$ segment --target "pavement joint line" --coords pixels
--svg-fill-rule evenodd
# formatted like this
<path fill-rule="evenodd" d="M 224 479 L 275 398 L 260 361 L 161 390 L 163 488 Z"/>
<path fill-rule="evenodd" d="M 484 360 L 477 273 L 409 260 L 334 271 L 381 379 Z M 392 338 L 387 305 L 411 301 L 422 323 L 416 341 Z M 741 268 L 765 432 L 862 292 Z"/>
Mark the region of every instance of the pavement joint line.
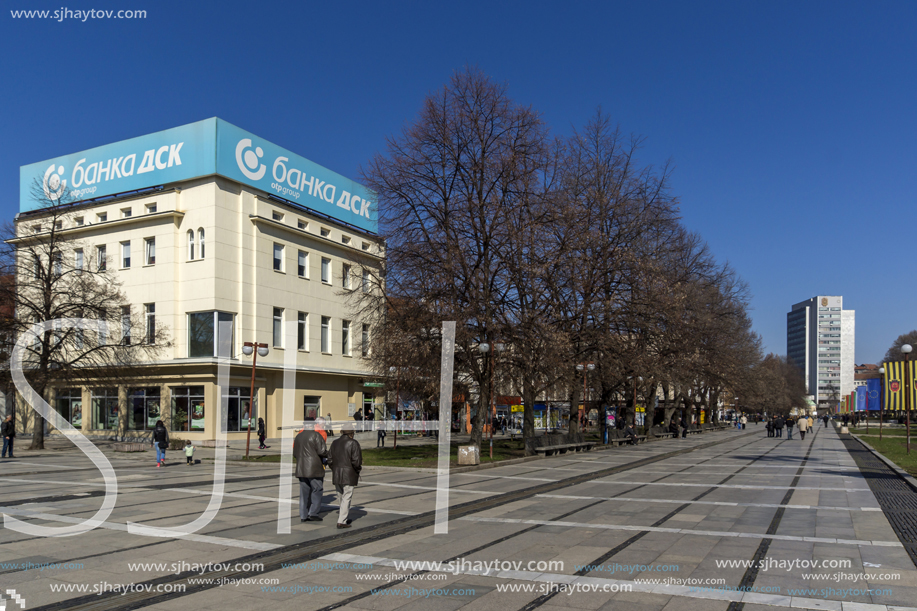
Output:
<path fill-rule="evenodd" d="M 538 525 L 547 526 L 558 526 L 572 528 L 585 528 L 607 530 L 640 531 L 702 536 L 744 538 L 808 542 L 845 545 L 889 547 L 904 547 L 899 541 L 883 541 L 853 540 L 823 537 L 812 537 L 728 531 L 714 531 L 661 527 L 608 524 L 553 521 L 554 520 L 535 520 L 523 519 L 464 516 L 459 520 L 477 522 Z"/>
<path fill-rule="evenodd" d="M 763 489 L 784 490 L 809 490 L 832 491 L 855 492 L 870 492 L 870 488 L 846 488 L 799 486 L 780 486 L 758 485 L 726 485 L 695 483 L 643 482 L 620 481 L 606 480 L 595 480 L 594 483 L 601 484 L 632 485 L 636 484 L 666 486 L 681 487 L 704 487 L 759 490 Z"/>
<path fill-rule="evenodd" d="M 541 494 L 537 497 L 563 499 L 577 499 L 581 500 L 598 499 L 609 501 L 620 501 L 677 504 L 685 503 L 709 505 L 740 507 L 786 508 L 794 509 L 853 511 L 882 512 L 881 507 L 843 507 L 812 505 L 801 505 L 731 502 L 698 501 L 660 499 L 653 499 L 634 497 L 606 497 Z"/>
<path fill-rule="evenodd" d="M 191 534 L 181 536 L 180 539 L 229 547 L 260 551 L 268 551 L 283 547 L 282 545 L 269 543 L 257 542 L 206 535 Z M 0 507 L 0 512 L 9 514 L 38 519 L 68 523 L 81 523 L 82 519 L 26 510 L 20 508 Z M 99 528 L 117 531 L 127 532 L 127 524 L 105 522 L 97 527 Z M 164 539 L 175 539 L 175 537 L 164 537 Z"/>
<path fill-rule="evenodd" d="M 481 570 L 471 569 L 455 571 L 423 571 L 427 572 L 443 572 L 501 580 L 593 585 L 615 587 L 629 586 L 635 592 L 708 600 L 723 600 L 783 608 L 824 610 L 827 602 L 843 605 L 844 601 L 829 601 L 802 597 L 706 588 L 697 590 L 689 586 L 665 584 L 641 583 L 635 580 L 623 580 L 521 570 Z M 358 564 L 370 564 L 374 566 L 396 567 L 396 561 L 389 558 L 342 553 L 334 553 L 318 558 L 318 560 L 330 562 Z M 846 608 L 852 611 L 917 611 L 917 607 L 903 607 L 898 605 L 868 604 L 857 603 Z M 449 561 L 441 561 L 441 566 Z M 384 585 L 376 590 L 385 589 Z M 432 562 L 428 566 L 436 564 Z"/>
<path fill-rule="evenodd" d="M 183 583 L 186 587 L 182 593 L 159 593 L 139 592 L 82 596 L 38 607 L 31 611 L 128 610 L 156 604 L 211 589 L 218 579 L 232 577 L 249 577 L 269 572 L 288 562 L 293 564 L 313 559 L 325 554 L 415 531 L 433 525 L 435 510 L 418 515 L 401 518 L 354 531 L 284 546 L 276 549 L 238 558 L 237 562 L 258 562 L 264 565 L 263 570 L 235 571 L 215 571 L 203 574 L 194 573 L 195 583 L 189 584 L 190 575 L 182 574 L 149 580 L 143 583 Z M 554 482 L 538 485 L 463 503 L 450 508 L 450 515 L 458 517 L 472 513 L 479 513 L 508 503 L 531 498 L 540 492 L 573 486 L 590 480 L 596 474 L 589 473 Z M 608 475 L 621 471 L 632 470 L 659 461 L 743 440 L 746 434 L 728 439 L 717 439 L 700 443 L 690 443 L 674 451 L 650 455 L 624 450 L 633 456 L 633 461 L 608 467 L 599 472 Z M 202 578 L 214 580 L 208 584 L 199 583 Z M 735 450 L 729 449 L 720 454 Z"/>

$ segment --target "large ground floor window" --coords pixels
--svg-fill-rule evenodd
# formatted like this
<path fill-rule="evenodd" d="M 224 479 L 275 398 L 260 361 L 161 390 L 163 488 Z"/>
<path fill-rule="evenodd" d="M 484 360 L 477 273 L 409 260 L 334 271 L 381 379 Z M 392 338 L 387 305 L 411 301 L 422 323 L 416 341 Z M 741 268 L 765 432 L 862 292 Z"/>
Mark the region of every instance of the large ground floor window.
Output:
<path fill-rule="evenodd" d="M 321 397 L 317 396 L 304 396 L 304 420 L 310 421 L 315 419 L 321 415 Z"/>
<path fill-rule="evenodd" d="M 152 430 L 161 417 L 160 387 L 155 387 L 131 389 L 129 396 L 128 430 Z"/>
<path fill-rule="evenodd" d="M 257 403 L 256 401 L 253 410 L 250 395 L 250 388 L 234 387 L 230 387 L 227 397 L 228 402 L 227 429 L 228 432 L 248 431 L 250 420 L 252 429 L 257 430 Z"/>
<path fill-rule="evenodd" d="M 175 387 L 171 388 L 172 402 L 172 431 L 205 431 L 205 411 L 204 386 L 188 386 L 186 387 Z"/>
<path fill-rule="evenodd" d="M 118 428 L 119 416 L 119 411 L 118 392 L 117 388 L 107 388 L 103 389 L 93 389 L 92 394 L 92 404 L 94 428 L 100 430 L 115 430 Z"/>
<path fill-rule="evenodd" d="M 75 428 L 82 428 L 82 391 L 78 388 L 70 388 L 58 390 L 56 405 L 57 410 L 65 420 Z"/>

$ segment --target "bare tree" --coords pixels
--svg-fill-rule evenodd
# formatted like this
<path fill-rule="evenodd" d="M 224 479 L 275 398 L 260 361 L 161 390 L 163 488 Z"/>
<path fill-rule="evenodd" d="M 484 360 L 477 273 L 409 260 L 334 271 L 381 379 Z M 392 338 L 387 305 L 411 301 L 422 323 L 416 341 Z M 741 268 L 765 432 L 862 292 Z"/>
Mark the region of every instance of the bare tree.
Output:
<path fill-rule="evenodd" d="M 905 333 L 898 336 L 887 351 L 883 359 L 883 362 L 891 362 L 903 360 L 902 354 L 900 348 L 905 344 L 909 344 L 913 346 L 917 346 L 917 330 L 912 330 L 911 332 Z"/>
<path fill-rule="evenodd" d="M 49 387 L 58 383 L 113 382 L 135 374 L 137 365 L 150 358 L 169 345 L 168 332 L 162 325 L 147 326 L 142 313 L 128 304 L 118 279 L 107 263 L 76 237 L 75 215 L 66 194 L 51 199 L 38 181 L 32 187 L 32 196 L 39 205 L 36 211 L 20 216 L 15 224 L 4 227 L 6 238 L 0 251 L 0 273 L 10 281 L 0 283 L 0 302 L 11 305 L 16 315 L 2 318 L 5 354 L 12 354 L 12 345 L 18 341 L 25 346 L 23 364 L 25 377 L 37 394 L 46 398 Z M 61 319 L 85 319 L 105 321 L 88 329 L 54 322 L 35 334 L 33 325 Z M 32 442 L 31 449 L 42 449 L 44 445 L 44 426 L 42 418 L 34 417 L 31 422 Z"/>
<path fill-rule="evenodd" d="M 432 319 L 457 321 L 456 370 L 465 372 L 479 389 L 479 400 L 473 423 L 472 441 L 479 444 L 483 435 L 484 414 L 489 406 L 492 368 L 477 346 L 501 339 L 498 314 L 508 289 L 500 255 L 515 238 L 507 218 L 526 205 L 533 177 L 542 171 L 545 145 L 544 126 L 536 113 L 509 100 L 505 86 L 494 82 L 474 68 L 455 73 L 448 86 L 426 98 L 419 117 L 398 136 L 389 140 L 386 153 L 375 156 L 364 173 L 367 185 L 378 194 L 381 231 L 387 242 L 386 294 L 419 303 Z"/>

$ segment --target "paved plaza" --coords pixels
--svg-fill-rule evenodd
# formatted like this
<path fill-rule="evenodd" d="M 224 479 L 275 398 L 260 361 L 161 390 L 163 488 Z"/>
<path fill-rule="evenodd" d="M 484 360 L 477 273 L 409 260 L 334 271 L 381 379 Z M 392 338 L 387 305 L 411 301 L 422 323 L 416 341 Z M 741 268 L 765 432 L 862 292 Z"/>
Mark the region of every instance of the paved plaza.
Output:
<path fill-rule="evenodd" d="M 280 498 L 279 464 L 230 462 L 218 512 L 205 527 L 181 539 L 129 533 L 127 523 L 169 528 L 197 520 L 212 502 L 213 463 L 207 460 L 189 468 L 175 451 L 167 468 L 156 469 L 152 455 L 107 454 L 118 476 L 117 505 L 105 522 L 90 532 L 68 537 L 33 536 L 5 528 L 0 532 L 0 583 L 8 609 L 19 608 L 8 592 L 14 591 L 27 610 L 76 609 L 255 609 L 286 610 L 375 609 L 510 610 L 521 609 L 708 610 L 825 609 L 841 611 L 883 611 L 917 608 L 917 568 L 914 563 L 917 493 L 858 444 L 821 425 L 805 441 L 767 438 L 762 424 L 743 431 L 727 430 L 627 447 L 545 458 L 450 475 L 448 534 L 433 534 L 437 474 L 431 470 L 367 468 L 354 495 L 353 528 L 336 529 L 336 496 L 326 476 L 324 522 L 299 522 L 297 482 L 289 497 Z M 103 477 L 87 458 L 73 450 L 24 451 L 0 465 L 3 491 L 0 512 L 31 524 L 58 527 L 79 523 L 94 515 L 106 497 Z M 278 535 L 278 507 L 291 531 Z"/>

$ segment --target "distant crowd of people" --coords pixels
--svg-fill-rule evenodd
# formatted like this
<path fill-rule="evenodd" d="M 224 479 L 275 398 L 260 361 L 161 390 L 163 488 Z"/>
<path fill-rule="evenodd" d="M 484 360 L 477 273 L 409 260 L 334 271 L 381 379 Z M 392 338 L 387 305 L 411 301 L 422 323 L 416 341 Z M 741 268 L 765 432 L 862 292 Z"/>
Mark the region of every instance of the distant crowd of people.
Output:
<path fill-rule="evenodd" d="M 782 438 L 785 429 L 787 440 L 792 440 L 794 427 L 798 431 L 800 440 L 804 440 L 807 433 L 813 430 L 815 423 L 815 419 L 811 416 L 801 416 L 797 417 L 789 416 L 774 415 L 766 422 L 767 437 Z M 828 416 L 823 417 L 824 425 L 827 426 Z"/>

